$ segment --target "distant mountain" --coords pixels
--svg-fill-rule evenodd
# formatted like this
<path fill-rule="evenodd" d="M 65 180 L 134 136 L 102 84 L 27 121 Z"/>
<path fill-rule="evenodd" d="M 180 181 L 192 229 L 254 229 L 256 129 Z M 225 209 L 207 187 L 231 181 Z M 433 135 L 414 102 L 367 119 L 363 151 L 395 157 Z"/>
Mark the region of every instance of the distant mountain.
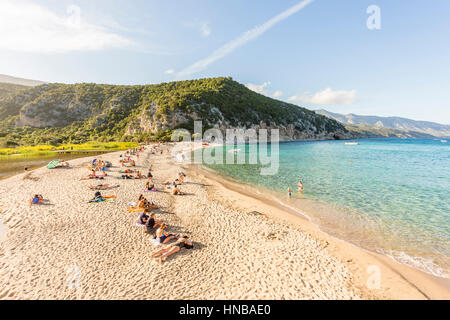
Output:
<path fill-rule="evenodd" d="M 345 115 L 337 113 L 333 113 L 322 109 L 314 111 L 317 113 L 326 116 L 339 122 L 347 126 L 350 131 L 354 131 L 365 132 L 366 135 L 372 133 L 375 135 L 381 134 L 385 134 L 397 136 L 414 137 L 418 138 L 427 137 L 450 137 L 450 125 L 447 125 L 424 121 L 418 121 L 405 118 L 397 117 L 361 116 L 363 115 L 349 114 Z"/>
<path fill-rule="evenodd" d="M 19 78 L 2 74 L 0 74 L 0 83 L 5 83 L 19 85 L 31 87 L 41 85 L 45 83 L 45 82 L 34 80 Z"/>

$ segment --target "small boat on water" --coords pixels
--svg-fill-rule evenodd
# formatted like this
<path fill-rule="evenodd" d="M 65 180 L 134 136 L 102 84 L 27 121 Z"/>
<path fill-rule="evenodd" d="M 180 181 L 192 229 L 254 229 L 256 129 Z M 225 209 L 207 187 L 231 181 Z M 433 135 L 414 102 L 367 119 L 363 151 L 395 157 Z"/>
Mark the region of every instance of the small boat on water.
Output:
<path fill-rule="evenodd" d="M 346 142 L 345 145 L 359 145 L 359 143 L 357 142 Z"/>

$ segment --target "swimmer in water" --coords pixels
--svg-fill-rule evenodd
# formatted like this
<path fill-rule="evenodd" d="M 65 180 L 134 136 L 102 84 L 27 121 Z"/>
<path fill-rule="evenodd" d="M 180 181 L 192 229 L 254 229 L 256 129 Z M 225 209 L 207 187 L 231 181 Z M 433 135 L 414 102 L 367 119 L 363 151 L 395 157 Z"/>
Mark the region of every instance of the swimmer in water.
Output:
<path fill-rule="evenodd" d="M 298 186 L 297 184 L 298 190 L 299 192 L 303 192 L 303 187 L 304 189 L 303 184 L 303 182 L 301 181 L 299 181 Z"/>

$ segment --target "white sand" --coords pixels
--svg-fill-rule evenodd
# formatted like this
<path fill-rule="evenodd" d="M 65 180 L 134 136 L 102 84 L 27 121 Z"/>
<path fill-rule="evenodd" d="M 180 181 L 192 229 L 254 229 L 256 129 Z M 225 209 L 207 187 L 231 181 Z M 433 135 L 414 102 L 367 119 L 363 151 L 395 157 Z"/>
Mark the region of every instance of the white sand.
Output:
<path fill-rule="evenodd" d="M 2 222 L 1 216 L 0 218 L 0 243 L 3 239 L 3 238 L 6 234 L 6 229 Z"/>
<path fill-rule="evenodd" d="M 184 249 L 161 264 L 149 256 L 158 250 L 149 240 L 143 229 L 135 226 L 137 215 L 126 212 L 128 203 L 136 201 L 144 186 L 145 180 L 118 180 L 119 152 L 101 156 L 115 165 L 105 183 L 118 183 L 121 187 L 113 191 L 101 191 L 105 195 L 117 194 L 116 201 L 96 204 L 87 204 L 95 193 L 87 188 L 100 182 L 78 180 L 88 174 L 87 163 L 92 157 L 69 161 L 75 168 L 67 170 L 48 170 L 44 168 L 16 176 L 0 182 L 0 214 L 8 230 L 6 238 L 0 245 L 0 299 L 258 299 L 331 299 L 448 297 L 448 291 L 439 291 L 434 284 L 426 284 L 419 290 L 404 277 L 405 273 L 391 271 L 393 267 L 358 248 L 324 235 L 303 221 L 228 189 L 203 173 L 182 168 L 189 174 L 182 189 L 187 195 L 173 196 L 159 184 L 165 180 L 175 178 L 180 167 L 170 163 L 168 151 L 163 156 L 146 153 L 139 158 L 138 165 L 145 174 L 149 163 L 153 164 L 155 180 L 158 188 L 167 192 L 145 193 L 146 197 L 162 207 L 157 216 L 170 226 L 169 231 L 189 235 L 194 242 L 195 250 Z M 382 288 L 374 291 L 365 288 L 365 266 L 375 261 L 381 264 L 384 280 Z M 42 193 L 53 205 L 29 207 L 28 202 L 33 193 Z M 267 217 L 252 212 L 263 212 Z"/>

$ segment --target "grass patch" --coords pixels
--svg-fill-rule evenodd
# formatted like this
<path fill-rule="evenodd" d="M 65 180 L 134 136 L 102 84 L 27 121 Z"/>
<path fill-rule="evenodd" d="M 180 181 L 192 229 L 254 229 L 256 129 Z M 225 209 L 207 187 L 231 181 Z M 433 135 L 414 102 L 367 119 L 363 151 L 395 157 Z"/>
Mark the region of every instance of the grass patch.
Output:
<path fill-rule="evenodd" d="M 0 149 L 0 156 L 22 155 L 25 156 L 41 156 L 50 155 L 54 153 L 54 151 L 61 150 L 86 151 L 101 151 L 106 150 L 110 151 L 119 150 L 124 150 L 134 148 L 139 145 L 135 142 L 99 142 L 93 141 L 82 144 L 64 144 L 57 146 L 46 145 L 28 146 L 22 146 L 14 148 L 4 148 Z"/>

